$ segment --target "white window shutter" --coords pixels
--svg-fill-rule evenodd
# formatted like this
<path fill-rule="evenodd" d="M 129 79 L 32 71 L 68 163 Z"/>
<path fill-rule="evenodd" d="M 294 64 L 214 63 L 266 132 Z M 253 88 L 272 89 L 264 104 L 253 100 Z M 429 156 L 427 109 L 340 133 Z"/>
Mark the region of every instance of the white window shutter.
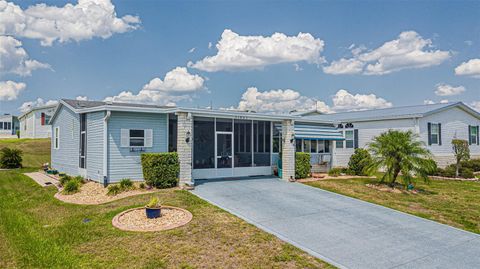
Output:
<path fill-rule="evenodd" d="M 152 147 L 153 145 L 153 130 L 151 129 L 145 129 L 145 147 Z"/>
<path fill-rule="evenodd" d="M 130 145 L 130 141 L 129 137 L 130 133 L 129 134 L 129 129 L 121 129 L 121 147 L 129 147 Z"/>

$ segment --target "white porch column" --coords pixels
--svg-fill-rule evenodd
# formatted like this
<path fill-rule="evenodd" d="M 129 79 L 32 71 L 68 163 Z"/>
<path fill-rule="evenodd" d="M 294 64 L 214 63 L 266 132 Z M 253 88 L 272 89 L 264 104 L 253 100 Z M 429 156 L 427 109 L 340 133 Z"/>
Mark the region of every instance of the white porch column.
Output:
<path fill-rule="evenodd" d="M 283 120 L 282 123 L 282 179 L 287 181 L 295 178 L 295 151 L 294 128 L 294 120 Z"/>
<path fill-rule="evenodd" d="M 192 175 L 192 157 L 193 135 L 193 118 L 190 113 L 184 112 L 177 112 L 177 150 L 179 158 L 180 165 L 179 182 L 180 187 L 193 186 Z"/>

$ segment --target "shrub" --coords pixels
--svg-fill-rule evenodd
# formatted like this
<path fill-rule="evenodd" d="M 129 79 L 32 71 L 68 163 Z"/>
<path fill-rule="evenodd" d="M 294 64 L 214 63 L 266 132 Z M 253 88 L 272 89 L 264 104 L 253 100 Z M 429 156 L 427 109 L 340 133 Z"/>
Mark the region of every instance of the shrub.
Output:
<path fill-rule="evenodd" d="M 107 195 L 113 195 L 113 196 L 118 194 L 122 192 L 122 188 L 119 185 L 115 184 L 114 185 L 110 185 L 108 186 L 108 190 Z"/>
<path fill-rule="evenodd" d="M 77 176 L 72 179 L 76 180 L 81 183 L 81 184 L 86 183 L 85 179 L 81 176 Z"/>
<path fill-rule="evenodd" d="M 357 148 L 354 153 L 350 158 L 350 160 L 348 164 L 349 172 L 353 175 L 363 176 L 367 176 L 368 174 L 366 171 L 366 167 L 367 167 L 371 166 L 372 162 L 372 158 L 370 154 L 367 150 L 361 148 Z"/>
<path fill-rule="evenodd" d="M 336 168 L 332 168 L 328 171 L 328 175 L 334 177 L 340 176 L 343 170 L 343 168 L 335 167 Z"/>
<path fill-rule="evenodd" d="M 133 183 L 130 179 L 126 178 L 125 178 L 120 181 L 120 188 L 123 190 L 127 190 L 132 189 L 134 188 Z"/>
<path fill-rule="evenodd" d="M 141 189 L 145 189 L 146 188 L 145 183 L 144 184 L 143 182 L 139 184 L 139 186 Z"/>
<path fill-rule="evenodd" d="M 149 202 L 146 206 L 148 208 L 157 208 L 161 206 L 161 205 L 158 198 L 156 197 L 152 197 Z"/>
<path fill-rule="evenodd" d="M 61 175 L 59 181 L 60 185 L 65 186 L 68 181 L 72 180 L 72 177 L 67 175 Z"/>
<path fill-rule="evenodd" d="M 461 167 L 469 168 L 475 172 L 479 172 L 480 170 L 480 159 L 469 159 L 471 160 L 463 161 L 461 163 Z"/>
<path fill-rule="evenodd" d="M 11 148 L 6 147 L 6 148 L 1 149 L 0 154 L 0 168 L 12 169 L 13 168 L 21 168 L 22 166 L 22 156 L 23 152 L 19 149 Z"/>
<path fill-rule="evenodd" d="M 299 179 L 303 178 L 307 178 L 309 176 L 311 167 L 310 164 L 310 153 L 298 152 L 295 155 L 295 178 Z"/>
<path fill-rule="evenodd" d="M 436 174 L 436 175 L 446 177 L 455 178 L 456 170 L 456 165 L 454 164 L 452 164 L 445 167 L 445 169 L 438 168 Z M 465 167 L 460 167 L 459 172 L 459 177 L 462 178 L 474 178 L 474 174 L 472 169 Z"/>
<path fill-rule="evenodd" d="M 75 179 L 70 179 L 72 180 L 67 181 L 64 186 L 63 192 L 66 194 L 71 194 L 76 192 L 79 190 L 81 183 L 81 182 Z"/>
<path fill-rule="evenodd" d="M 434 175 L 436 174 L 439 169 L 435 160 L 431 159 L 427 159 L 426 162 L 428 163 L 427 168 L 427 173 L 429 176 Z"/>
<path fill-rule="evenodd" d="M 141 159 L 143 174 L 145 180 L 148 185 L 159 188 L 167 188 L 176 186 L 178 181 L 177 179 L 180 168 L 178 157 L 178 154 L 175 152 L 171 152 L 167 153 L 145 153 L 141 155 Z"/>

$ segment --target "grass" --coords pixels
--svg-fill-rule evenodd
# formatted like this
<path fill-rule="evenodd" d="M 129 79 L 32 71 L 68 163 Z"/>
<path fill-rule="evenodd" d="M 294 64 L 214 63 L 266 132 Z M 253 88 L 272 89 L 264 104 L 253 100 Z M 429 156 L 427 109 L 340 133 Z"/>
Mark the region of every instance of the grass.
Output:
<path fill-rule="evenodd" d="M 416 194 L 408 192 L 396 193 L 382 191 L 367 187 L 366 184 L 375 184 L 379 181 L 375 179 L 362 179 L 335 179 L 323 180 L 306 183 L 308 185 L 367 201 L 432 220 L 476 233 L 480 233 L 480 182 L 456 181 L 444 181 L 432 180 L 428 183 L 418 182 L 414 185 L 419 192 Z"/>
<path fill-rule="evenodd" d="M 186 191 L 169 189 L 163 190 L 158 193 L 130 197 L 102 205 L 91 206 L 67 204 L 53 198 L 56 190 L 53 186 L 43 188 L 21 173 L 37 170 L 39 168 L 26 168 L 16 170 L 0 171 L 0 268 L 331 268 L 331 266 L 228 213 L 214 206 Z M 125 232 L 114 228 L 111 223 L 113 216 L 129 208 L 142 206 L 156 195 L 167 205 L 175 206 L 187 209 L 194 215 L 193 220 L 185 226 L 167 231 L 151 233 Z M 13 145 L 25 150 L 25 165 L 37 167 L 43 162 L 50 159 L 45 147 L 50 148 L 46 140 L 23 140 L 7 141 L 1 140 L 0 145 Z"/>
<path fill-rule="evenodd" d="M 17 148 L 23 151 L 23 166 L 28 167 L 36 167 L 40 168 L 43 163 L 50 162 L 50 139 L 15 139 L 0 139 L 0 149 L 6 147 Z"/>

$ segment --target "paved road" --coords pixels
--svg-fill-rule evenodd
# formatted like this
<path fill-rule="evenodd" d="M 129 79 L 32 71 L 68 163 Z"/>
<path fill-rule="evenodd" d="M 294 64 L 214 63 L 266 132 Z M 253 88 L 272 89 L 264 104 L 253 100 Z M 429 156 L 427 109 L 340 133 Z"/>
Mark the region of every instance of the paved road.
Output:
<path fill-rule="evenodd" d="M 197 185 L 193 193 L 206 200 L 234 214 L 264 230 L 271 233 L 321 259 L 341 268 L 480 268 L 480 236 L 445 225 L 430 221 L 380 206 L 297 183 L 289 183 L 273 178 L 255 178 L 249 179 L 196 181 Z"/>

